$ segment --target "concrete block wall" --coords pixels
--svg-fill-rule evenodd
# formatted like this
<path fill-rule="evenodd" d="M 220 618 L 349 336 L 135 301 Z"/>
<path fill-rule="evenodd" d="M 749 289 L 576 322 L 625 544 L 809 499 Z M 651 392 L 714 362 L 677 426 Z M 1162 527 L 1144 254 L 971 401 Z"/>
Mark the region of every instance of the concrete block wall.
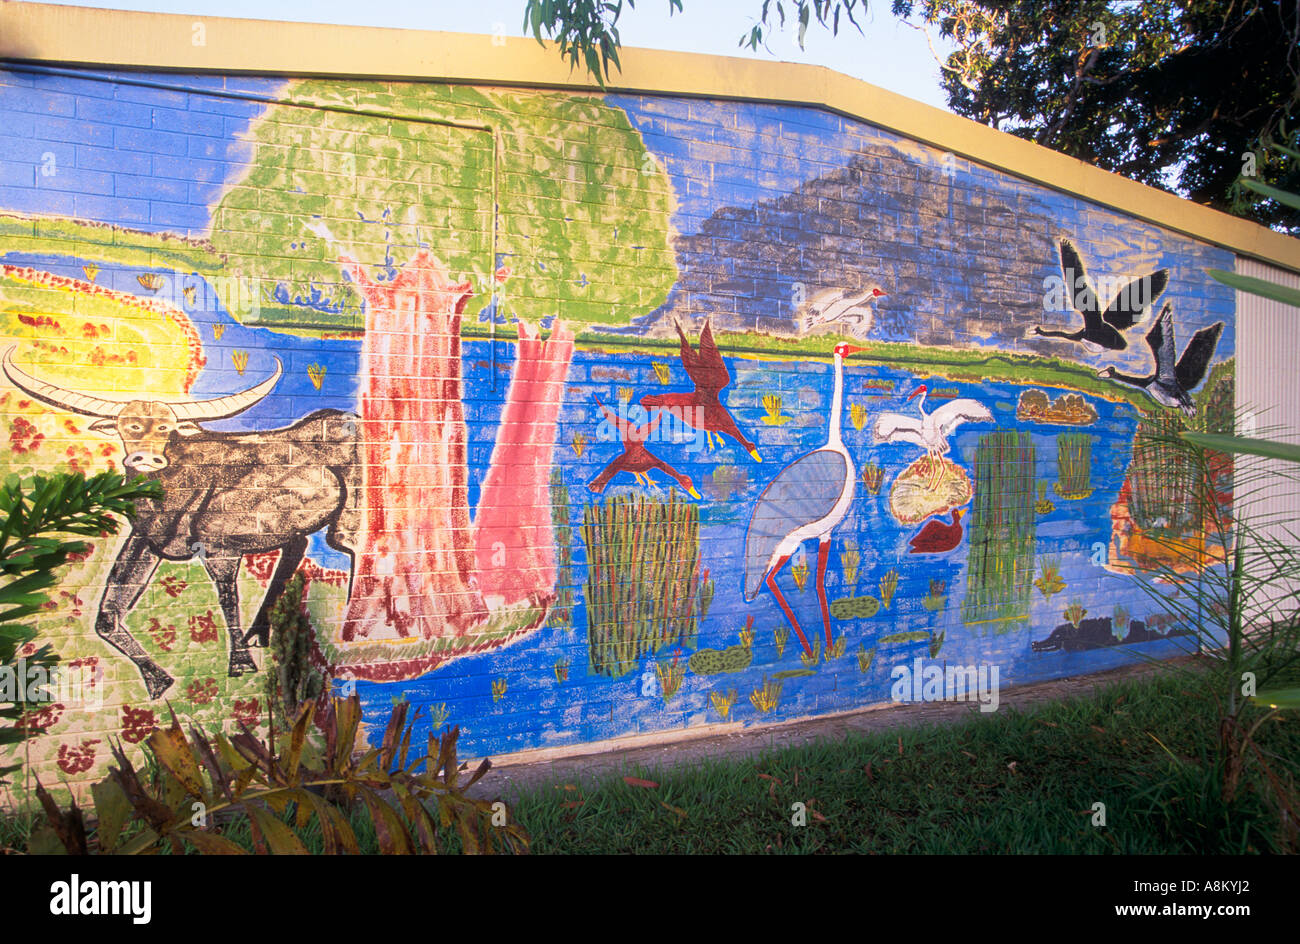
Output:
<path fill-rule="evenodd" d="M 426 724 L 460 724 L 462 753 L 500 756 L 731 724 L 763 724 L 919 697 L 970 697 L 994 708 L 997 688 L 1185 652 L 1190 638 L 1150 592 L 1161 540 L 1190 534 L 1176 469 L 1134 461 L 1135 442 L 1176 421 L 1211 429 L 1231 413 L 1236 298 L 1203 273 L 1233 265 L 1226 249 L 837 113 L 800 105 L 407 82 L 55 70 L 18 65 L 0 74 L 0 332 L 10 356 L 0 383 L 4 472 L 128 469 L 162 481 L 168 496 L 68 570 L 40 627 L 65 663 L 94 667 L 95 691 L 31 717 L 36 773 L 77 786 L 103 775 L 111 737 L 136 746 L 167 711 L 214 728 L 268 722 L 263 609 L 293 572 L 305 573 L 318 662 L 382 724 L 395 697 L 426 708 Z M 1187 411 L 1168 408 L 1143 387 L 1099 375 L 1106 367 L 1143 379 L 1156 369 L 1148 334 L 1162 316 L 1180 354 L 1199 336 Z M 1150 293 L 1118 349 L 1036 334 L 1081 330 L 1090 286 L 1103 309 L 1122 286 L 1145 278 Z M 933 670 L 971 672 L 976 694 L 922 686 Z"/>

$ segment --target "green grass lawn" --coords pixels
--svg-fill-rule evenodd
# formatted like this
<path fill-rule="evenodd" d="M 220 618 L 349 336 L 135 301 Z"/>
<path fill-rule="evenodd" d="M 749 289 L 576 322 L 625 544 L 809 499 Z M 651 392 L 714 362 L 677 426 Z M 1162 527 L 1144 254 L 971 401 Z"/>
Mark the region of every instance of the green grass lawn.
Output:
<path fill-rule="evenodd" d="M 1284 851 L 1278 816 L 1253 789 L 1245 789 L 1231 810 L 1221 803 L 1213 754 L 1217 723 L 1211 702 L 1189 691 L 1186 676 L 1116 683 L 1092 698 L 1078 698 L 1027 711 L 1005 710 L 952 726 L 917 728 L 775 752 L 751 760 L 670 771 L 629 770 L 624 773 L 658 783 L 658 787 L 631 786 L 619 777 L 594 789 L 558 784 L 525 795 L 515 806 L 514 815 L 532 837 L 534 853 L 791 853 L 824 852 L 891 853 L 1228 853 Z M 1278 755 L 1300 758 L 1300 723 L 1293 719 L 1266 725 L 1260 743 Z M 1106 827 L 1093 827 L 1093 803 L 1105 803 Z M 807 825 L 792 825 L 796 801 L 807 805 Z"/>
<path fill-rule="evenodd" d="M 598 786 L 555 783 L 523 795 L 510 814 L 530 833 L 533 853 L 643 854 L 856 852 L 860 853 L 1154 853 L 1208 854 L 1292 851 L 1257 768 L 1249 762 L 1237 800 L 1229 807 L 1222 802 L 1216 750 L 1217 715 L 1193 678 L 1171 674 L 1113 684 L 1096 694 L 1020 711 L 1008 709 L 952 725 L 913 728 L 771 752 L 748 760 L 661 771 L 633 768 Z M 1293 717 L 1264 724 L 1257 740 L 1294 775 L 1300 752 L 1300 720 Z M 23 850 L 31 822 L 20 815 L 0 819 L 0 849 Z M 363 852 L 378 852 L 374 829 L 363 809 L 350 817 Z M 234 822 L 222 829 L 226 837 L 251 847 L 247 822 Z M 314 822 L 300 833 L 309 850 L 321 852 L 319 826 Z M 1106 826 L 1092 826 L 1095 803 L 1105 804 Z M 457 852 L 458 838 L 447 833 L 442 851 Z M 804 803 L 805 825 L 795 825 L 796 803 Z M 654 782 L 654 786 L 628 784 L 623 776 Z"/>

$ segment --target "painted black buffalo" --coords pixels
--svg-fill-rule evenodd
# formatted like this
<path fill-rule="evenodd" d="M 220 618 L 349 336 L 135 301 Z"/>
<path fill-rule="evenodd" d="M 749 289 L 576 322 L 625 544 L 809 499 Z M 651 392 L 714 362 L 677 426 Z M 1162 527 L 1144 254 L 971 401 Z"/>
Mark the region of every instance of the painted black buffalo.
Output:
<path fill-rule="evenodd" d="M 60 388 L 33 377 L 13 365 L 11 348 L 1 362 L 9 381 L 39 401 L 60 409 L 97 418 L 90 429 L 122 439 L 125 468 L 162 484 L 163 498 L 138 503 L 138 516 L 112 568 L 96 619 L 97 634 L 135 662 L 152 699 L 161 696 L 175 681 L 147 655 L 125 626 L 126 618 L 151 582 L 160 562 L 200 559 L 215 585 L 230 637 L 229 676 L 239 676 L 257 669 L 247 646 L 267 644 L 269 609 L 304 557 L 309 536 L 325 527 L 327 543 L 352 557 L 347 541 L 357 489 L 357 417 L 337 410 L 319 410 L 284 428 L 239 433 L 215 432 L 201 428 L 196 421 L 224 419 L 244 412 L 268 394 L 282 376 L 279 361 L 274 376 L 242 393 L 202 401 L 110 400 Z M 258 612 L 246 633 L 239 628 L 238 568 L 244 555 L 278 550 L 281 554 Z"/>

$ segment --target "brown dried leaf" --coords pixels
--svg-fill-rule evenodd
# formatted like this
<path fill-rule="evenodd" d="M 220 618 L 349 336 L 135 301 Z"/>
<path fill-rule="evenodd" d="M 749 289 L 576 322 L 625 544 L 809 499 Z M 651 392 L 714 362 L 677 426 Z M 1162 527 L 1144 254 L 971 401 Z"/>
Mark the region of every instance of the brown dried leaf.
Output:
<path fill-rule="evenodd" d="M 45 789 L 37 776 L 35 780 L 36 793 L 44 811 L 50 828 L 67 854 L 78 855 L 87 855 L 88 847 L 85 825 L 81 810 L 74 801 L 67 811 L 62 810 Z"/>
<path fill-rule="evenodd" d="M 232 841 L 218 834 L 195 828 L 183 832 L 183 838 L 195 846 L 200 853 L 208 855 L 248 855 L 248 851 Z"/>
<path fill-rule="evenodd" d="M 392 807 L 370 788 L 363 786 L 359 790 L 370 811 L 382 855 L 400 854 L 407 855 L 414 854 L 415 850 L 405 826 Z"/>
<path fill-rule="evenodd" d="M 299 838 L 292 830 L 269 811 L 257 805 L 249 805 L 248 810 L 251 819 L 255 821 L 261 831 L 272 855 L 308 855 L 308 851 Z"/>

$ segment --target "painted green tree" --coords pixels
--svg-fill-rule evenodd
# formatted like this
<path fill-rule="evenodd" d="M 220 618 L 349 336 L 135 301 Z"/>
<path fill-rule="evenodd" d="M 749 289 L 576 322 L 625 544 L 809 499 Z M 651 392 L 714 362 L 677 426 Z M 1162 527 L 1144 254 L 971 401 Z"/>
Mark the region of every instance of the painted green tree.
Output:
<path fill-rule="evenodd" d="M 458 279 L 470 279 L 475 294 L 467 308 L 467 330 L 487 319 L 494 273 L 502 266 L 510 271 L 498 285 L 500 313 L 536 321 L 553 316 L 580 323 L 624 324 L 662 304 L 678 273 L 670 242 L 671 184 L 624 113 L 594 96 L 479 89 L 453 86 L 305 80 L 291 85 L 286 95 L 294 104 L 273 104 L 250 129 L 251 165 L 248 175 L 225 194 L 215 212 L 212 245 L 226 257 L 226 273 L 256 282 L 259 303 L 247 320 L 266 325 L 361 329 L 361 300 L 337 263 L 344 254 L 372 267 L 399 267 L 421 247 L 428 247 Z M 492 253 L 495 192 L 495 260 Z"/>

